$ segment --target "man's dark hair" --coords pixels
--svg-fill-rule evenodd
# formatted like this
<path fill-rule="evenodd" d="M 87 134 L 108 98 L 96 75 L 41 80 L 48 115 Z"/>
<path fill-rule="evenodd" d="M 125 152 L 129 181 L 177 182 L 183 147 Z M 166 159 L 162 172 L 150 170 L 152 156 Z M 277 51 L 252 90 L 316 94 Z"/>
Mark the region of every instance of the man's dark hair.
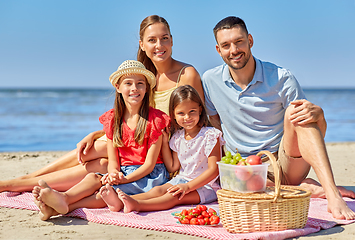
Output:
<path fill-rule="evenodd" d="M 245 23 L 241 18 L 233 16 L 230 16 L 223 19 L 217 23 L 213 30 L 216 41 L 217 41 L 217 33 L 219 30 L 226 29 L 231 29 L 236 27 L 240 27 L 241 28 L 248 34 L 248 31 Z"/>

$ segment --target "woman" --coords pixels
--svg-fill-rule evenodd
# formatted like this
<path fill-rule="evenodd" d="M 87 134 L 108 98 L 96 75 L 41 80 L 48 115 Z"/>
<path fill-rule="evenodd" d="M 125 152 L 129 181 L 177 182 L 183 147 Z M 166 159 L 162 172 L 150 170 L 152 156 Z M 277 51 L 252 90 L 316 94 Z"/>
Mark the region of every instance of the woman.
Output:
<path fill-rule="evenodd" d="M 142 62 L 146 68 L 155 74 L 157 81 L 155 89 L 154 97 L 156 108 L 168 113 L 168 106 L 171 93 L 179 86 L 188 84 L 195 88 L 202 99 L 204 99 L 203 90 L 199 74 L 193 66 L 176 60 L 172 58 L 172 51 L 173 41 L 169 25 L 165 19 L 156 15 L 146 17 L 141 23 L 139 34 L 140 35 L 139 48 L 137 55 L 137 60 Z M 41 169 L 32 173 L 12 180 L 0 181 L 0 192 L 5 191 L 30 191 L 37 185 L 39 180 L 43 179 L 53 188 L 60 191 L 65 191 L 76 184 L 85 177 L 86 173 L 93 172 L 107 173 L 107 154 L 105 136 L 104 130 L 99 130 L 88 135 L 79 142 L 76 149 L 71 151 L 55 161 Z"/>

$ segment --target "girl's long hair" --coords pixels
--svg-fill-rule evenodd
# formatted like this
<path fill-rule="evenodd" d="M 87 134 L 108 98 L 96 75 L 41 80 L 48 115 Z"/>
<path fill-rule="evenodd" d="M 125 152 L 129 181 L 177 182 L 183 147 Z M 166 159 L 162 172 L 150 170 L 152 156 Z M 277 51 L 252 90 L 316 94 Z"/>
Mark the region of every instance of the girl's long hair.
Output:
<path fill-rule="evenodd" d="M 146 83 L 146 93 L 142 101 L 142 104 L 139 111 L 139 117 L 134 135 L 135 142 L 136 142 L 140 145 L 144 144 L 143 143 L 149 116 L 150 100 L 152 97 L 152 91 L 150 87 L 149 83 L 144 76 Z M 115 112 L 114 120 L 113 147 L 124 147 L 124 141 L 122 138 L 123 130 L 122 126 L 123 122 L 123 116 L 126 106 L 123 98 L 121 94 L 116 91 L 114 106 L 114 114 Z M 120 85 L 122 81 L 127 75 L 122 76 L 118 82 L 118 85 Z"/>
<path fill-rule="evenodd" d="M 169 33 L 171 33 L 170 31 L 170 27 L 168 23 L 164 18 L 157 15 L 152 15 L 147 17 L 141 22 L 139 34 L 140 36 L 140 40 L 143 41 L 143 38 L 145 30 L 150 26 L 156 23 L 163 23 L 168 29 Z M 145 67 L 149 70 L 155 75 L 157 74 L 157 71 L 152 61 L 151 60 L 141 48 L 139 45 L 137 56 L 137 60 L 143 63 Z"/>
<path fill-rule="evenodd" d="M 180 86 L 173 91 L 170 98 L 169 107 L 169 114 L 172 121 L 171 122 L 171 126 L 170 131 L 171 135 L 175 133 L 177 130 L 182 129 L 182 127 L 178 125 L 175 119 L 174 111 L 177 105 L 181 103 L 186 100 L 189 100 L 195 102 L 200 106 L 202 110 L 201 111 L 199 120 L 198 125 L 200 127 L 207 126 L 211 126 L 210 124 L 204 104 L 200 97 L 198 93 L 192 86 L 188 85 L 182 85 L 184 86 Z"/>

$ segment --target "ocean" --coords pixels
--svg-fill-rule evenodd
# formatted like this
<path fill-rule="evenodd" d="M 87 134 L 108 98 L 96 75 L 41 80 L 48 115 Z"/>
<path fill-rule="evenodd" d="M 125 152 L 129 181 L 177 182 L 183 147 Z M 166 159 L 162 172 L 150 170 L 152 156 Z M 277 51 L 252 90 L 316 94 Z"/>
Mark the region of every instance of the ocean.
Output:
<path fill-rule="evenodd" d="M 0 152 L 17 151 L 35 151 L 68 150 L 74 149 L 79 141 L 90 132 L 103 128 L 98 119 L 101 114 L 113 107 L 114 95 L 114 90 L 102 89 L 0 89 Z M 304 89 L 307 99 L 323 108 L 328 125 L 328 129 L 325 139 L 326 142 L 355 142 L 355 89 Z"/>

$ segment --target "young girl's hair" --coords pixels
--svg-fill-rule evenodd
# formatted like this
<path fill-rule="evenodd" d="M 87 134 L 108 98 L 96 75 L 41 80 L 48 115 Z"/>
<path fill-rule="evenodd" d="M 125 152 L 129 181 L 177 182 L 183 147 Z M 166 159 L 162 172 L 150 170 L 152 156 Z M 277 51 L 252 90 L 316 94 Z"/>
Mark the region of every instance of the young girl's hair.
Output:
<path fill-rule="evenodd" d="M 169 24 L 168 23 L 164 18 L 157 15 L 152 15 L 147 17 L 141 22 L 139 34 L 140 36 L 140 40 L 143 41 L 143 38 L 145 30 L 150 26 L 156 23 L 162 23 L 167 27 L 171 37 Z M 145 67 L 149 70 L 155 75 L 157 74 L 157 71 L 153 63 L 143 50 L 139 47 L 138 50 L 137 56 L 137 60 L 143 63 Z"/>
<path fill-rule="evenodd" d="M 198 126 L 202 127 L 205 126 L 210 126 L 210 125 L 205 107 L 198 93 L 192 86 L 188 85 L 182 85 L 184 86 L 180 86 L 173 91 L 170 98 L 169 107 L 169 114 L 171 119 L 174 119 L 171 123 L 170 133 L 172 134 L 178 130 L 183 128 L 182 127 L 178 125 L 175 119 L 174 110 L 175 110 L 176 106 L 186 100 L 189 100 L 198 103 L 201 108 L 200 118 L 199 119 Z"/>
<path fill-rule="evenodd" d="M 146 83 L 146 93 L 142 101 L 142 104 L 139 111 L 139 117 L 137 125 L 134 136 L 135 141 L 140 145 L 144 144 L 143 143 L 144 137 L 148 120 L 150 101 L 151 96 L 152 98 L 152 91 L 148 82 L 145 76 L 138 74 L 144 78 Z M 126 106 L 122 94 L 116 91 L 116 94 L 114 106 L 114 110 L 115 114 L 114 123 L 113 146 L 116 147 L 120 147 L 124 146 L 122 138 L 122 132 L 123 116 Z M 131 75 L 136 75 L 134 74 L 126 74 L 120 78 L 118 82 L 118 87 L 122 83 L 123 79 Z"/>

